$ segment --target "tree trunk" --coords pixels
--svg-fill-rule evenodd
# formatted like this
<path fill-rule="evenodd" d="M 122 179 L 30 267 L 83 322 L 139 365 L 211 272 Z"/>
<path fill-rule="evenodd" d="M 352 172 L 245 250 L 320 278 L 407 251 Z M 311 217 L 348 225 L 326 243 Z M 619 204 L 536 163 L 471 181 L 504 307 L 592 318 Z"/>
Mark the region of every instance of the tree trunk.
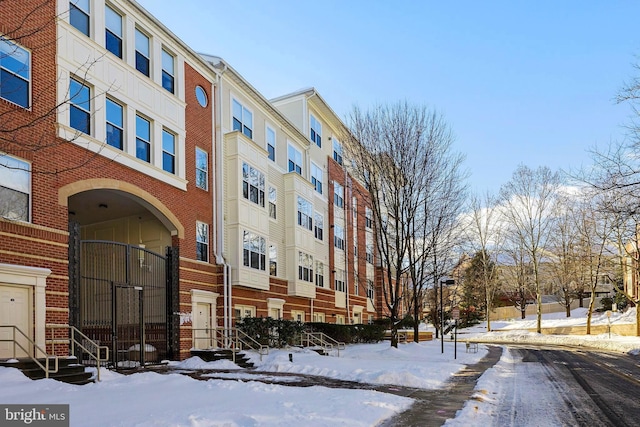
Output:
<path fill-rule="evenodd" d="M 595 292 L 596 291 L 592 290 L 590 299 L 589 304 L 587 316 L 587 321 L 586 334 L 589 335 L 591 334 L 591 321 L 592 317 L 593 307 L 595 304 Z"/>

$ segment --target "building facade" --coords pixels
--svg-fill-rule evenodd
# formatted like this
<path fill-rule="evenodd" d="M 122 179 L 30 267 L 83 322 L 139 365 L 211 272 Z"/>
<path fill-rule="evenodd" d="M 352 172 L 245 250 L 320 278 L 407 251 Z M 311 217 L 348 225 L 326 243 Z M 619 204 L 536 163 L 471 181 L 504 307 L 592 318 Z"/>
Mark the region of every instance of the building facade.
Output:
<path fill-rule="evenodd" d="M 24 348 L 32 348 L 30 341 L 50 353 L 64 354 L 68 348 L 68 326 L 73 326 L 101 344 L 109 346 L 115 362 L 127 361 L 134 349 L 153 347 L 141 362 L 188 357 L 190 348 L 214 347 L 212 328 L 231 328 L 238 317 L 257 316 L 338 323 L 363 323 L 376 318 L 372 234 L 367 231 L 367 192 L 345 171 L 339 140 L 346 127 L 313 89 L 268 101 L 223 59 L 194 52 L 155 18 L 133 1 L 76 0 L 38 3 L 7 0 L 0 13 L 0 209 L 0 338 L 7 339 L 18 330 Z M 10 343 L 0 341 L 0 358 L 10 357 Z"/>

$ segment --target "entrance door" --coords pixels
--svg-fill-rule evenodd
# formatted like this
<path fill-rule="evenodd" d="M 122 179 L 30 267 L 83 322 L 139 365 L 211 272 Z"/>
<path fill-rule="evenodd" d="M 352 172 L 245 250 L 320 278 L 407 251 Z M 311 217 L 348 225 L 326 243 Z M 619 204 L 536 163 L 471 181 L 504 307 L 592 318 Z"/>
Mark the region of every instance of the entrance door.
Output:
<path fill-rule="evenodd" d="M 15 325 L 24 334 L 29 337 L 34 338 L 30 326 L 29 288 L 11 286 L 7 286 L 0 284 L 0 325 Z M 27 356 L 30 349 L 30 344 L 23 335 L 16 331 L 16 341 L 23 347 L 17 346 L 15 356 L 13 350 L 13 343 L 3 340 L 13 340 L 14 334 L 14 328 L 0 327 L 0 358 L 23 357 Z"/>
<path fill-rule="evenodd" d="M 212 338 L 212 332 L 211 328 L 212 322 L 212 303 L 197 302 L 196 307 L 194 321 L 194 340 L 195 338 L 194 347 L 197 349 L 207 349 L 213 347 Z"/>

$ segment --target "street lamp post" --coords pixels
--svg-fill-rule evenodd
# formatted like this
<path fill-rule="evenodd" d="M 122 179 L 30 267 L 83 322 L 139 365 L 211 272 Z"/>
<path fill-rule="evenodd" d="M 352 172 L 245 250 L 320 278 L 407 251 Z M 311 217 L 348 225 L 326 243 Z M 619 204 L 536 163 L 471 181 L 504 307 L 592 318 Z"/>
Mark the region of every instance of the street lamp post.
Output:
<path fill-rule="evenodd" d="M 440 333 L 441 343 L 441 353 L 444 353 L 444 315 L 443 292 L 443 284 L 450 285 L 454 285 L 454 280 L 449 278 L 445 276 L 440 279 L 440 329 L 441 335 Z"/>

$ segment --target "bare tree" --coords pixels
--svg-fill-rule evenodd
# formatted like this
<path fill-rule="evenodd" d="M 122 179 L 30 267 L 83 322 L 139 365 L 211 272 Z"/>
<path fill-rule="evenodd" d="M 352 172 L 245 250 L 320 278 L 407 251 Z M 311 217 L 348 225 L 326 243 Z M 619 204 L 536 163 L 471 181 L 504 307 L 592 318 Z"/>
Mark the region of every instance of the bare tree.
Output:
<path fill-rule="evenodd" d="M 56 3 L 48 0 L 30 1 L 30 9 L 23 15 L 13 17 L 2 23 L 2 34 L 0 38 L 0 61 L 8 71 L 0 82 L 0 93 L 10 103 L 3 103 L 0 107 L 0 168 L 6 171 L 13 170 L 35 174 L 57 174 L 84 167 L 96 157 L 97 152 L 89 150 L 78 150 L 74 158 L 65 158 L 63 162 L 34 162 L 28 170 L 10 160 L 8 156 L 14 156 L 31 160 L 35 155 L 52 159 L 58 156 L 58 146 L 77 140 L 82 133 L 78 131 L 66 138 L 53 137 L 58 113 L 67 108 L 70 102 L 89 103 L 92 99 L 103 94 L 93 93 L 91 99 L 86 99 L 77 91 L 68 90 L 61 96 L 57 96 L 60 78 L 43 67 L 39 69 L 39 64 L 47 62 L 54 63 L 57 50 L 56 27 L 58 19 L 67 19 L 66 12 L 61 16 L 56 14 Z M 87 58 L 86 62 L 73 72 L 80 83 L 86 83 L 89 71 L 103 58 L 101 56 L 94 58 Z M 6 10 L 16 10 L 25 8 L 21 0 L 0 0 L 0 7 Z M 27 85 L 31 85 L 30 92 Z"/>
<path fill-rule="evenodd" d="M 533 170 L 521 164 L 515 171 L 510 181 L 502 186 L 500 191 L 503 207 L 502 216 L 509 225 L 510 238 L 520 243 L 526 252 L 531 263 L 537 304 L 537 332 L 541 333 L 542 305 L 542 285 L 540 273 L 540 265 L 552 230 L 554 205 L 561 180 L 559 173 L 553 172 L 548 167 L 543 167 Z"/>
<path fill-rule="evenodd" d="M 498 257 L 504 247 L 504 234 L 499 224 L 499 215 L 497 203 L 494 197 L 488 193 L 483 197 L 475 195 L 471 197 L 469 206 L 470 212 L 466 215 L 464 227 L 467 237 L 466 241 L 479 260 L 479 279 L 484 298 L 484 303 L 486 312 L 487 330 L 491 332 L 491 312 L 498 287 L 498 269 L 496 268 Z"/>
<path fill-rule="evenodd" d="M 366 186 L 371 202 L 375 246 L 382 274 L 382 295 L 391 323 L 391 346 L 398 347 L 397 327 L 402 298 L 414 298 L 412 305 L 416 321 L 422 306 L 423 290 L 435 273 L 432 260 L 437 248 L 448 241 L 452 220 L 457 215 L 464 191 L 461 169 L 462 156 L 451 152 L 453 136 L 442 116 L 424 106 L 415 106 L 401 102 L 396 104 L 379 106 L 366 112 L 355 107 L 347 119 L 351 132 L 345 138 L 347 156 L 353 160 L 351 173 Z M 406 292 L 408 284 L 412 292 Z"/>
<path fill-rule="evenodd" d="M 525 320 L 526 314 L 526 308 L 535 293 L 535 289 L 532 278 L 533 270 L 528 252 L 525 248 L 524 244 L 518 239 L 514 233 L 506 234 L 505 246 L 502 254 L 504 258 L 499 268 L 499 275 L 502 282 L 500 288 L 503 297 L 507 299 L 514 307 L 520 311 L 521 318 Z"/>

